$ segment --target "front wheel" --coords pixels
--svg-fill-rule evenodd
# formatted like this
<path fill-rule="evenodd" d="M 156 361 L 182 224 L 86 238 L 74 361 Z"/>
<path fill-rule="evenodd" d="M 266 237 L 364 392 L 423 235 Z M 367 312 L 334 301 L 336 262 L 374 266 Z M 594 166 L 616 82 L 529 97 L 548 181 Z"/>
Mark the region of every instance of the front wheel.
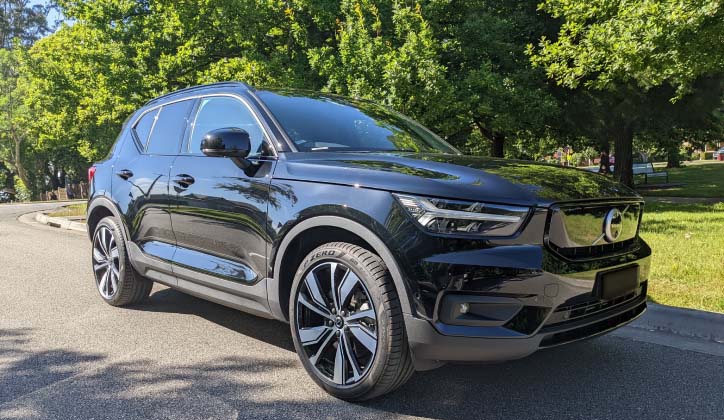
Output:
<path fill-rule="evenodd" d="M 314 250 L 304 259 L 295 276 L 289 309 L 292 333 L 296 350 L 307 372 L 327 392 L 338 398 L 356 401 L 367 400 L 392 391 L 406 382 L 414 371 L 412 360 L 406 337 L 402 312 L 398 296 L 386 266 L 378 256 L 356 245 L 338 242 L 323 245 Z"/>

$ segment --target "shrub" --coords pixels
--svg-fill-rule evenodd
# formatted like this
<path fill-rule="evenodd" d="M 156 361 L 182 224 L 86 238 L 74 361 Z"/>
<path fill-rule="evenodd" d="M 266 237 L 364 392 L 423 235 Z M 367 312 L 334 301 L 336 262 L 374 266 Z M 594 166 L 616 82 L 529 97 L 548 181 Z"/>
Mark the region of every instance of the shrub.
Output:
<path fill-rule="evenodd" d="M 700 160 L 709 160 L 713 159 L 713 151 L 708 151 L 710 152 L 700 152 Z"/>
<path fill-rule="evenodd" d="M 32 199 L 32 194 L 30 190 L 26 187 L 22 180 L 16 175 L 14 178 L 14 186 L 16 194 L 15 198 L 19 201 L 28 201 Z"/>

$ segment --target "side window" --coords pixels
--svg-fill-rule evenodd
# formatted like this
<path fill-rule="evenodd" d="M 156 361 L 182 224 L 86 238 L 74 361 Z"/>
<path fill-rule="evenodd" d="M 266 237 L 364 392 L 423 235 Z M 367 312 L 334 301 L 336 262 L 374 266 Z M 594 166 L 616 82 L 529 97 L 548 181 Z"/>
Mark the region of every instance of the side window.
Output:
<path fill-rule="evenodd" d="M 191 99 L 162 106 L 156 118 L 156 122 L 153 126 L 148 141 L 146 148 L 146 153 L 152 154 L 171 155 L 178 154 L 180 142 L 188 124 L 188 116 L 193 103 Z"/>
<path fill-rule="evenodd" d="M 133 129 L 140 143 L 142 148 L 145 148 L 148 138 L 158 113 L 158 108 L 146 113 L 137 123 Z"/>
<path fill-rule="evenodd" d="M 249 109 L 237 99 L 229 97 L 211 97 L 201 99 L 193 124 L 189 143 L 186 153 L 200 153 L 201 140 L 206 133 L 212 130 L 222 128 L 240 128 L 245 130 L 249 133 L 251 142 L 251 155 L 258 155 L 262 153 L 265 139 L 263 132 L 257 121 Z"/>

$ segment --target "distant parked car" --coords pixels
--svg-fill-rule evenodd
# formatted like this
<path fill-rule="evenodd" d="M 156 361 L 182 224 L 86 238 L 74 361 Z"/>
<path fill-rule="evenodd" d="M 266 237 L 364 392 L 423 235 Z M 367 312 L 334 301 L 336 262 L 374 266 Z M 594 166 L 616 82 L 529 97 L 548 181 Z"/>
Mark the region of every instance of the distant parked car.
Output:
<path fill-rule="evenodd" d="M 713 159 L 716 160 L 724 160 L 721 156 L 724 156 L 724 147 L 721 148 L 713 153 Z"/>
<path fill-rule="evenodd" d="M 5 203 L 13 201 L 14 197 L 14 195 L 8 192 L 4 191 L 0 191 L 0 203 Z"/>

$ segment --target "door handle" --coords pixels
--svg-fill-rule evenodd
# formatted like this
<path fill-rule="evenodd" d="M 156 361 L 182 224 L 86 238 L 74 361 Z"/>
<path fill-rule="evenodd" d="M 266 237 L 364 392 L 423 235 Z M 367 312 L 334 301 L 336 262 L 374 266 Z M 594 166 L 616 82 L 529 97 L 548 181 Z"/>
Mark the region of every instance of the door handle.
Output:
<path fill-rule="evenodd" d="M 195 182 L 195 180 L 192 176 L 185 174 L 178 174 L 172 181 L 183 188 L 187 188 Z"/>
<path fill-rule="evenodd" d="M 116 174 L 121 178 L 125 180 L 129 179 L 130 178 L 133 176 L 133 172 L 129 170 L 125 169 L 118 171 Z"/>

